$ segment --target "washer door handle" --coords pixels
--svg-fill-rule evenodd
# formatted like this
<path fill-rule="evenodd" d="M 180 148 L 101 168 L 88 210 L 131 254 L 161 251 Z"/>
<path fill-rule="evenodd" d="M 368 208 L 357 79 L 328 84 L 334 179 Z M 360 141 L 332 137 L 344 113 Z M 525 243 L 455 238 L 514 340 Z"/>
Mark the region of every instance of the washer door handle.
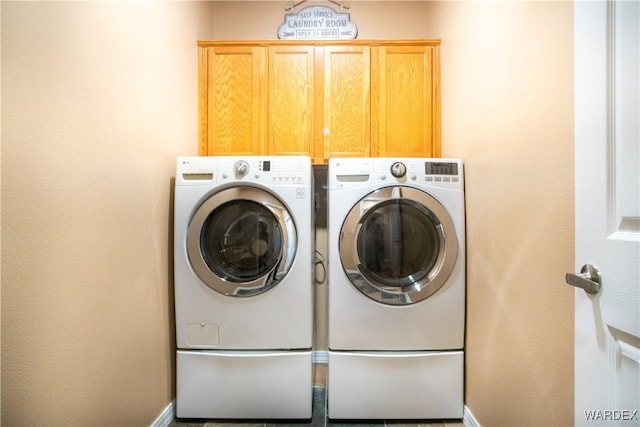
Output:
<path fill-rule="evenodd" d="M 597 294 L 601 288 L 602 278 L 598 267 L 592 264 L 585 264 L 581 269 L 580 273 L 575 274 L 573 273 L 567 273 L 565 277 L 567 284 L 572 286 L 581 288 L 586 292 L 590 294 Z"/>

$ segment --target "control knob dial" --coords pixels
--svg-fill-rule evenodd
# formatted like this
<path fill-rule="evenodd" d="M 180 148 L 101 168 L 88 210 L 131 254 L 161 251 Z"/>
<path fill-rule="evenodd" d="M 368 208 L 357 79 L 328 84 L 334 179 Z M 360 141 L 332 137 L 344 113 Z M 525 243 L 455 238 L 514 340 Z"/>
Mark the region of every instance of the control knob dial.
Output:
<path fill-rule="evenodd" d="M 233 166 L 233 171 L 235 175 L 237 178 L 241 178 L 247 175 L 250 169 L 249 163 L 243 160 L 241 160 L 236 162 Z"/>
<path fill-rule="evenodd" d="M 403 163 L 399 162 L 395 162 L 391 165 L 390 170 L 391 174 L 396 178 L 401 178 L 405 176 L 407 171 L 406 167 Z"/>

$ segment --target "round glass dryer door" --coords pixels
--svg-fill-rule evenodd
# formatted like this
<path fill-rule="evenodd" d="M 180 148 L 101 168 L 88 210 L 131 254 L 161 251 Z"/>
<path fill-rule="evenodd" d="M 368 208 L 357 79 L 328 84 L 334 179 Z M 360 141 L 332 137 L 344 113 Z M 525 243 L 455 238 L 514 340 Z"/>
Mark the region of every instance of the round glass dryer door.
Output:
<path fill-rule="evenodd" d="M 187 252 L 189 260 L 198 277 L 210 288 L 224 295 L 242 297 L 257 295 L 265 292 L 277 285 L 287 275 L 295 256 L 297 237 L 294 221 L 285 205 L 270 193 L 253 187 L 233 187 L 214 194 L 205 201 L 195 212 L 189 225 L 187 236 Z"/>
<path fill-rule="evenodd" d="M 351 283 L 361 292 L 373 300 L 390 305 L 408 305 L 424 300 L 440 289 L 449 277 L 455 265 L 458 249 L 458 241 L 453 221 L 445 208 L 433 196 L 412 187 L 396 186 L 383 188 L 370 193 L 353 206 L 346 218 L 340 234 L 340 253 L 342 265 Z"/>

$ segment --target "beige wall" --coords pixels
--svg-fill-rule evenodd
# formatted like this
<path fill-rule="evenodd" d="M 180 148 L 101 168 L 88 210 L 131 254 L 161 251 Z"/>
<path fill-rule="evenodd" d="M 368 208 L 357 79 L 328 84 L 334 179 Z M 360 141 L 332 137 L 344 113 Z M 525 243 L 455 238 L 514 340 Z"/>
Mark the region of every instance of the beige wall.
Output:
<path fill-rule="evenodd" d="M 2 422 L 7 425 L 59 424 L 148 425 L 174 397 L 172 286 L 170 248 L 170 196 L 174 157 L 197 152 L 196 39 L 274 38 L 288 2 L 196 2 L 2 2 Z M 568 2 L 382 2 L 350 1 L 352 19 L 359 27 L 359 38 L 442 38 L 442 87 L 443 155 L 464 158 L 466 168 L 468 271 L 466 403 L 481 425 L 561 425 L 573 422 L 573 293 L 561 280 L 573 267 L 572 4 Z"/>
<path fill-rule="evenodd" d="M 350 7 L 344 11 L 351 14 L 351 19 L 358 27 L 358 38 L 362 39 L 389 38 L 425 38 L 436 37 L 429 24 L 432 7 L 437 7 L 437 3 L 418 1 L 345 1 Z M 277 27 L 284 21 L 285 8 L 289 7 L 292 1 L 214 1 L 214 14 L 211 39 L 277 39 Z M 320 5 L 332 7 L 336 10 L 340 8 L 326 1 L 309 1 L 300 5 L 296 10 L 312 5 Z"/>
<path fill-rule="evenodd" d="M 572 271 L 574 235 L 573 216 L 573 5 L 568 2 L 446 2 L 438 8 L 442 45 L 443 155 L 463 157 L 466 166 L 468 285 L 466 359 L 466 403 L 481 425 L 573 425 L 573 290 L 563 282 L 565 272 Z"/>
<path fill-rule="evenodd" d="M 174 397 L 173 373 L 172 288 L 169 249 L 170 194 L 176 156 L 197 153 L 197 53 L 195 41 L 203 36 L 209 25 L 208 5 L 189 2 L 2 2 L 2 425 L 149 426 Z"/>

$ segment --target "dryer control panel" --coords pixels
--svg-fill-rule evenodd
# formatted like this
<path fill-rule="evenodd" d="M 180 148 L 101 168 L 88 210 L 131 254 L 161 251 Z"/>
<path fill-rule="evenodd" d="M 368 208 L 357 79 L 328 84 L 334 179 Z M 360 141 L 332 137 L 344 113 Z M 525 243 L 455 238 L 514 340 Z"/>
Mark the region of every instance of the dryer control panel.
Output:
<path fill-rule="evenodd" d="M 456 189 L 464 189 L 462 160 L 458 159 L 432 158 L 342 158 L 329 160 L 328 189 L 358 188 L 374 185 L 390 185 L 402 183 L 411 184 L 418 186 L 435 186 Z"/>
<path fill-rule="evenodd" d="M 401 183 L 405 183 L 419 185 L 431 185 L 454 188 L 463 188 L 463 170 L 462 161 L 458 159 L 426 158 L 404 158 L 400 159 L 386 158 L 379 158 L 375 160 L 375 169 L 377 182 L 390 184 Z"/>

